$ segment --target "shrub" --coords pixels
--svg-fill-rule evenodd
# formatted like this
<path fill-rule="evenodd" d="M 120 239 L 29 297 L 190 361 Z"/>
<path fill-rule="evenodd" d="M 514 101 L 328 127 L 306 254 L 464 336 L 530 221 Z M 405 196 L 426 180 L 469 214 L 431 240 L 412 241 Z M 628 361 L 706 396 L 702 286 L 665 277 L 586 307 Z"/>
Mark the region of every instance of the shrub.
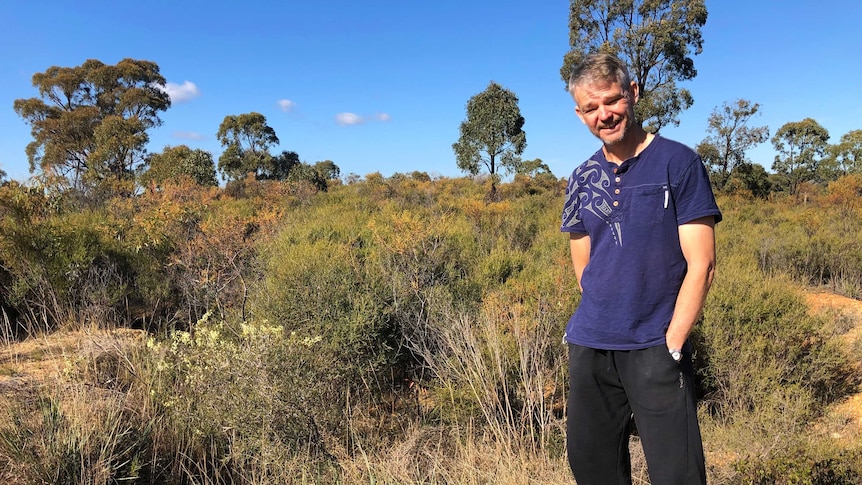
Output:
<path fill-rule="evenodd" d="M 706 304 L 701 322 L 695 327 L 693 338 L 705 437 L 707 449 L 723 450 L 736 456 L 775 456 L 776 450 L 803 446 L 807 424 L 822 413 L 826 406 L 854 390 L 856 382 L 846 356 L 839 345 L 835 326 L 810 314 L 802 296 L 788 274 L 777 270 L 764 274 L 759 270 L 758 245 L 769 234 L 758 228 L 784 213 L 764 211 L 756 214 L 741 206 L 725 207 L 725 221 L 717 229 L 719 255 L 716 278 Z M 751 224 L 751 217 L 763 218 L 761 222 Z M 742 483 L 749 483 L 749 475 Z"/>
<path fill-rule="evenodd" d="M 740 461 L 735 464 L 736 483 L 742 483 L 760 485 L 851 485 L 859 483 L 862 478 L 862 454 L 859 450 L 834 452 L 826 456 L 812 456 L 812 450 L 804 448 L 794 448 L 787 450 L 783 450 L 768 458 L 753 458 Z"/>
<path fill-rule="evenodd" d="M 825 322 L 809 315 L 805 303 L 788 282 L 776 277 L 762 278 L 749 266 L 730 263 L 722 265 L 705 309 L 702 323 L 696 327 L 697 357 L 700 364 L 705 402 L 712 415 L 731 419 L 751 419 L 763 405 L 774 407 L 763 415 L 765 430 L 770 428 L 768 418 L 779 413 L 779 407 L 789 399 L 788 392 L 809 402 L 796 411 L 801 415 L 785 418 L 802 423 L 824 405 L 845 394 L 851 388 L 846 363 L 834 335 L 827 333 Z M 781 396 L 776 401 L 769 396 Z"/>

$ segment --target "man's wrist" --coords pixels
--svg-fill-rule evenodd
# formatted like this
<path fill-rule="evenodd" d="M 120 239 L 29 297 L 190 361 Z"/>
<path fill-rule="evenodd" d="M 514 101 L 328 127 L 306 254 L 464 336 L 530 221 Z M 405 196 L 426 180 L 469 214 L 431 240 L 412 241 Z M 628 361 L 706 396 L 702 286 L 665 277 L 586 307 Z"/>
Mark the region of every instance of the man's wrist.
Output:
<path fill-rule="evenodd" d="M 679 362 L 681 362 L 682 358 L 682 353 L 681 349 L 673 348 L 668 348 L 669 352 L 674 361 Z"/>

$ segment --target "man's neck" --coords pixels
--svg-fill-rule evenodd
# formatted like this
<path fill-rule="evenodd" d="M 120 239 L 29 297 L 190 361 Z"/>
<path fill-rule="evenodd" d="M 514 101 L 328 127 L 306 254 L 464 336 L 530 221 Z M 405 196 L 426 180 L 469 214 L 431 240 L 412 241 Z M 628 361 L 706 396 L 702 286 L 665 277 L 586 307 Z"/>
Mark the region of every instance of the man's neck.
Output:
<path fill-rule="evenodd" d="M 650 142 L 654 139 L 654 135 L 643 130 L 640 126 L 635 124 L 625 138 L 619 142 L 612 145 L 604 145 L 603 149 L 606 159 L 610 162 L 620 165 L 625 161 L 636 156 L 648 146 Z"/>

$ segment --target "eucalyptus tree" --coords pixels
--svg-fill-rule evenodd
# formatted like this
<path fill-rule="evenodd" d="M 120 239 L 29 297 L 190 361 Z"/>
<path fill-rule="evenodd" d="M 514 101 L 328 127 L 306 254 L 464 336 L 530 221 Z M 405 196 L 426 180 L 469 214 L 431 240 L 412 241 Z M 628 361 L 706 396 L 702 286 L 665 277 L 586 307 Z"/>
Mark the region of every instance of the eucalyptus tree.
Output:
<path fill-rule="evenodd" d="M 856 173 L 862 173 L 862 130 L 854 130 L 842 135 L 838 143 L 828 148 L 829 159 L 838 176 L 841 176 Z"/>
<path fill-rule="evenodd" d="M 266 178 L 267 174 L 273 171 L 274 158 L 269 150 L 280 142 L 274 130 L 268 124 L 265 116 L 256 112 L 226 116 L 220 125 L 217 134 L 217 138 L 225 149 L 219 158 L 218 168 L 225 174 L 226 178 L 234 180 L 242 178 L 250 173 Z"/>
<path fill-rule="evenodd" d="M 526 148 L 526 134 L 523 130 L 524 120 L 518 105 L 519 100 L 513 92 L 492 81 L 484 91 L 471 97 L 466 106 L 466 118 L 459 126 L 460 135 L 458 141 L 452 145 L 456 158 L 458 168 L 473 175 L 478 175 L 484 166 L 492 178 L 491 196 L 496 197 L 496 181 L 502 174 L 516 171 L 520 163 L 520 156 Z"/>
<path fill-rule="evenodd" d="M 291 151 L 283 150 L 280 154 L 271 158 L 268 164 L 258 167 L 257 174 L 260 179 L 271 180 L 288 180 L 291 174 L 301 163 L 298 153 Z"/>
<path fill-rule="evenodd" d="M 148 166 L 140 178 L 142 184 L 151 184 L 160 185 L 168 181 L 174 180 L 181 176 L 186 176 L 196 183 L 203 186 L 214 186 L 218 185 L 213 157 L 211 153 L 200 149 L 192 149 L 184 144 L 174 147 L 166 146 L 162 152 L 151 154 L 148 158 Z"/>
<path fill-rule="evenodd" d="M 770 176 L 762 165 L 755 163 L 743 163 L 735 166 L 731 172 L 730 176 L 725 185 L 725 190 L 731 192 L 739 190 L 747 190 L 752 196 L 763 199 L 767 198 L 772 190 L 772 183 L 770 180 Z"/>
<path fill-rule="evenodd" d="M 333 161 L 329 160 L 325 160 L 316 162 L 313 166 L 314 170 L 325 180 L 335 180 L 339 179 L 341 174 L 340 169 Z"/>
<path fill-rule="evenodd" d="M 591 53 L 602 52 L 616 55 L 628 65 L 631 74 L 639 85 L 640 99 L 635 108 L 636 117 L 648 131 L 655 132 L 664 126 L 679 124 L 678 114 L 693 104 L 693 98 L 688 90 L 677 86 L 676 82 L 690 80 L 697 75 L 692 56 L 702 53 L 703 40 L 701 30 L 707 19 L 707 11 L 704 0 L 571 0 L 569 19 L 569 51 L 565 54 L 561 71 L 561 78 L 567 82 L 573 68 Z"/>
<path fill-rule="evenodd" d="M 774 159 L 772 170 L 786 179 L 790 194 L 795 194 L 797 189 L 802 182 L 816 180 L 818 173 L 818 166 L 825 154 L 828 146 L 829 132 L 812 118 L 806 118 L 797 122 L 788 122 L 777 131 L 771 140 L 777 154 Z"/>
<path fill-rule="evenodd" d="M 126 58 L 113 66 L 91 59 L 76 67 L 50 67 L 45 72 L 33 74 L 32 82 L 39 92 L 39 97 L 14 100 L 13 109 L 30 125 L 33 139 L 26 148 L 31 173 L 41 170 L 48 180 L 59 181 L 79 189 L 86 189 L 112 179 L 121 182 L 133 180 L 135 169 L 144 159 L 149 138 L 146 131 L 162 124 L 159 113 L 168 109 L 172 102 L 164 89 L 165 79 L 160 73 L 158 65 L 153 62 Z"/>
<path fill-rule="evenodd" d="M 534 176 L 541 174 L 550 174 L 551 171 L 548 165 L 539 158 L 531 160 L 526 160 L 520 163 L 516 169 L 516 173 L 525 175 Z"/>
<path fill-rule="evenodd" d="M 328 191 L 328 182 L 324 175 L 318 171 L 316 167 L 304 162 L 300 162 L 294 166 L 293 166 L 286 180 L 297 182 L 308 182 L 318 190 L 323 191 Z"/>
<path fill-rule="evenodd" d="M 758 113 L 760 105 L 743 99 L 738 99 L 731 103 L 724 103 L 721 108 L 715 108 L 709 118 L 707 131 L 708 135 L 696 148 L 701 157 L 710 170 L 714 184 L 719 189 L 723 188 L 734 169 L 738 166 L 751 163 L 746 156 L 747 150 L 768 140 L 769 130 L 767 126 L 754 127 L 748 126 L 748 122 Z"/>

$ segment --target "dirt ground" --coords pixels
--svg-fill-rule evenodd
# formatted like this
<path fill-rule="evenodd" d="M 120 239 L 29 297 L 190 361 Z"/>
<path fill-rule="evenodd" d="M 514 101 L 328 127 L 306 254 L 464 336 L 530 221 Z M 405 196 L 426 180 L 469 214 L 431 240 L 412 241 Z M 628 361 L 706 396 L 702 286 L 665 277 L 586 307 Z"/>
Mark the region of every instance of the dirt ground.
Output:
<path fill-rule="evenodd" d="M 73 363 L 85 356 L 91 356 L 118 351 L 130 345 L 142 343 L 145 336 L 144 330 L 117 329 L 115 330 L 84 330 L 72 332 L 58 332 L 42 337 L 33 338 L 9 345 L 4 343 L 0 349 L 0 394 L 6 395 L 17 390 L 31 389 L 41 384 L 50 382 L 59 378 L 70 369 Z"/>

